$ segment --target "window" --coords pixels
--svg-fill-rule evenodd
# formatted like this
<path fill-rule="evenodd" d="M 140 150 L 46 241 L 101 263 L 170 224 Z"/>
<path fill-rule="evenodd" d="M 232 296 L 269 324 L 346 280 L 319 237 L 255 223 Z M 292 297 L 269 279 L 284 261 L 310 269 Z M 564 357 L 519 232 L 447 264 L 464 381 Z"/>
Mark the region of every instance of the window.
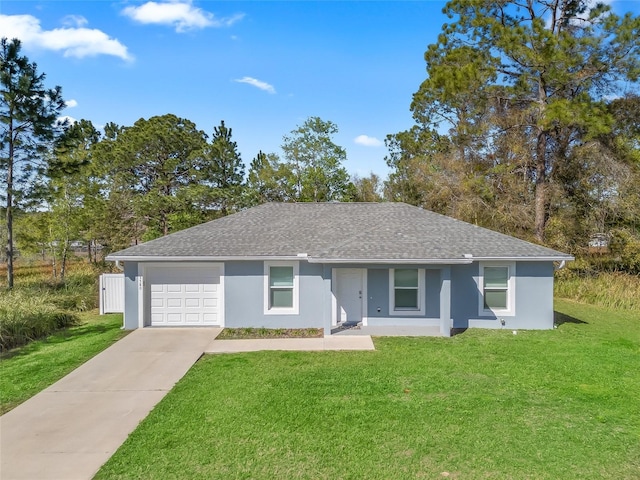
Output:
<path fill-rule="evenodd" d="M 515 264 L 480 264 L 480 270 L 479 285 L 481 294 L 480 303 L 480 314 L 485 316 L 497 314 L 500 315 L 514 315 L 514 303 L 513 299 L 515 280 Z"/>
<path fill-rule="evenodd" d="M 425 310 L 424 302 L 424 278 L 425 274 L 424 269 L 408 268 L 399 268 L 397 269 L 390 269 L 390 313 L 393 315 L 423 315 Z"/>
<path fill-rule="evenodd" d="M 270 308 L 293 308 L 293 285 L 294 281 L 293 266 L 271 266 L 270 269 L 269 279 L 270 297 Z"/>
<path fill-rule="evenodd" d="M 264 314 L 298 314 L 298 262 L 271 262 L 265 264 L 265 290 L 264 294 L 265 298 Z"/>

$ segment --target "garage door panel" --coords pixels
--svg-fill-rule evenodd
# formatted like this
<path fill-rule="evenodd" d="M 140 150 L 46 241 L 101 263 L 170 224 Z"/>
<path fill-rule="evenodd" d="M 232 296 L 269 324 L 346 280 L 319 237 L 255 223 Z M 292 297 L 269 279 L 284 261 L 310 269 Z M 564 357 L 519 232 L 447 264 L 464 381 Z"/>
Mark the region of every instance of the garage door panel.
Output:
<path fill-rule="evenodd" d="M 182 307 L 182 299 L 178 298 L 171 298 L 167 299 L 167 307 L 170 308 L 178 308 Z"/>
<path fill-rule="evenodd" d="M 168 312 L 166 313 L 167 323 L 171 323 L 180 324 L 184 323 L 183 318 L 183 314 L 180 312 L 174 313 Z"/>
<path fill-rule="evenodd" d="M 201 321 L 201 315 L 198 313 L 186 313 L 185 316 L 186 321 L 189 323 L 197 323 Z"/>
<path fill-rule="evenodd" d="M 185 301 L 185 307 L 188 308 L 199 308 L 201 307 L 201 303 L 200 299 L 194 298 L 186 298 Z"/>
<path fill-rule="evenodd" d="M 198 267 L 154 267 L 148 269 L 146 273 L 149 286 L 149 302 L 151 325 L 219 325 L 218 305 L 219 290 L 218 285 L 220 281 L 219 267 L 202 268 Z"/>
<path fill-rule="evenodd" d="M 203 299 L 203 306 L 207 308 L 217 308 L 218 304 L 217 299 Z"/>

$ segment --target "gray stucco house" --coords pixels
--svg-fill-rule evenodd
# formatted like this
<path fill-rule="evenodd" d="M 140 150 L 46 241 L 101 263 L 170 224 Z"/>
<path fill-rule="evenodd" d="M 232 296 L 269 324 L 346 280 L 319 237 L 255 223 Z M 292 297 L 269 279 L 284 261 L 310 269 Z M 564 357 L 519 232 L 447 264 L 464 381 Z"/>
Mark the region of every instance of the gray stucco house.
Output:
<path fill-rule="evenodd" d="M 442 335 L 449 336 L 452 328 L 478 327 L 520 329 L 549 329 L 553 327 L 553 281 L 554 263 L 574 259 L 569 255 L 402 203 L 271 203 L 259 206 L 111 254 L 106 259 L 124 263 L 125 285 L 124 327 L 130 329 L 151 326 L 178 326 L 211 325 L 225 327 L 323 328 L 326 334 L 342 322 L 357 322 L 365 326 L 438 326 Z"/>

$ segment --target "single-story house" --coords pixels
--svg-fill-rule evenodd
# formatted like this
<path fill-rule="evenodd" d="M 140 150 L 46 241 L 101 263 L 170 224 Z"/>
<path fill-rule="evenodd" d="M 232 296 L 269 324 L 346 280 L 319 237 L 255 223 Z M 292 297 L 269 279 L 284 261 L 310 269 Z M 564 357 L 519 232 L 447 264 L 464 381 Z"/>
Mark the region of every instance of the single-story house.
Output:
<path fill-rule="evenodd" d="M 125 287 L 124 328 L 129 329 L 151 326 L 197 326 L 289 328 L 323 328 L 327 335 L 336 326 L 346 322 L 370 326 L 437 326 L 445 337 L 455 328 L 481 327 L 519 329 L 553 329 L 553 266 L 574 258 L 566 254 L 403 203 L 268 203 L 110 254 L 106 259 L 124 263 Z"/>

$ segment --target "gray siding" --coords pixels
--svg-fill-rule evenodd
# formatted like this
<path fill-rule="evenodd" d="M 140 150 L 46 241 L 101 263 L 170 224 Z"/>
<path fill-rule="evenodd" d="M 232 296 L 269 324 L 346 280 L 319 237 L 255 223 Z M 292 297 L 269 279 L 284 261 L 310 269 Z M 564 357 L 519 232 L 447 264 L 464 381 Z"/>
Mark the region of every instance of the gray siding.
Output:
<path fill-rule="evenodd" d="M 389 268 L 369 268 L 367 279 L 367 294 L 368 318 L 380 318 L 389 317 Z M 440 273 L 440 269 L 428 268 L 425 273 L 425 293 L 426 309 L 424 318 L 438 318 L 440 310 L 440 296 L 439 298 Z"/>
<path fill-rule="evenodd" d="M 470 319 L 478 318 L 478 297 L 479 293 L 476 281 L 479 271 L 479 267 L 477 263 L 467 265 L 456 265 L 451 267 L 451 314 L 454 328 L 468 328 Z"/>
<path fill-rule="evenodd" d="M 426 318 L 439 318 L 440 312 L 440 270 L 432 269 L 427 269 L 425 273 L 426 295 Z"/>
<path fill-rule="evenodd" d="M 324 308 L 330 309 L 330 304 L 325 306 L 324 293 L 325 284 L 323 276 L 323 266 L 319 264 L 310 264 L 305 261 L 300 261 L 299 306 L 299 315 L 264 315 L 264 263 L 257 261 L 233 261 L 225 263 L 225 326 L 230 328 L 247 327 L 284 328 L 323 328 L 325 316 Z"/>
<path fill-rule="evenodd" d="M 367 289 L 368 325 L 375 326 L 398 325 L 418 325 L 433 324 L 440 316 L 440 269 L 429 266 L 418 265 L 417 268 L 425 268 L 425 314 L 421 316 L 395 316 L 390 314 L 389 294 L 389 268 L 407 268 L 399 265 L 387 267 L 369 267 L 367 274 Z"/>
<path fill-rule="evenodd" d="M 326 328 L 331 322 L 332 303 L 331 286 L 332 268 L 367 268 L 367 316 L 369 325 L 412 325 L 439 324 L 442 304 L 441 293 L 442 268 L 435 266 L 418 266 L 425 269 L 425 290 L 426 308 L 425 315 L 411 318 L 391 316 L 389 310 L 389 269 L 394 266 L 366 265 L 332 265 L 310 264 L 303 260 L 299 262 L 299 313 L 295 315 L 264 315 L 264 264 L 260 261 L 235 261 L 225 262 L 224 279 L 224 319 L 226 327 L 307 328 Z M 553 329 L 553 262 L 518 262 L 516 267 L 515 300 L 515 316 L 481 317 L 478 311 L 480 293 L 478 287 L 479 264 L 475 262 L 469 265 L 454 265 L 450 267 L 450 279 L 451 299 L 450 314 L 454 328 L 466 328 Z M 124 262 L 125 294 L 124 327 L 128 329 L 138 328 L 139 323 L 138 286 L 137 282 L 138 262 Z M 500 319 L 505 320 L 505 327 L 501 325 Z"/>
<path fill-rule="evenodd" d="M 454 328 L 471 328 L 540 329 L 553 329 L 553 262 L 520 262 L 516 263 L 515 306 L 515 315 L 511 316 L 504 315 L 483 317 L 479 315 L 478 308 L 480 293 L 478 289 L 479 264 L 475 262 L 470 265 L 464 265 L 452 266 L 452 315 Z M 505 322 L 504 328 L 500 320 Z"/>
<path fill-rule="evenodd" d="M 128 261 L 124 263 L 124 275 L 125 279 L 124 283 L 125 297 L 124 320 L 124 328 L 130 330 L 138 328 L 138 288 L 137 281 L 138 263 Z"/>
<path fill-rule="evenodd" d="M 367 309 L 369 318 L 386 317 L 389 315 L 389 276 L 388 269 L 372 268 L 367 271 Z"/>
<path fill-rule="evenodd" d="M 552 329 L 554 316 L 553 309 L 553 293 L 554 267 L 552 262 L 520 262 L 517 266 L 518 276 L 516 286 L 517 310 L 517 317 L 511 325 L 507 320 L 506 328 L 541 329 Z"/>

